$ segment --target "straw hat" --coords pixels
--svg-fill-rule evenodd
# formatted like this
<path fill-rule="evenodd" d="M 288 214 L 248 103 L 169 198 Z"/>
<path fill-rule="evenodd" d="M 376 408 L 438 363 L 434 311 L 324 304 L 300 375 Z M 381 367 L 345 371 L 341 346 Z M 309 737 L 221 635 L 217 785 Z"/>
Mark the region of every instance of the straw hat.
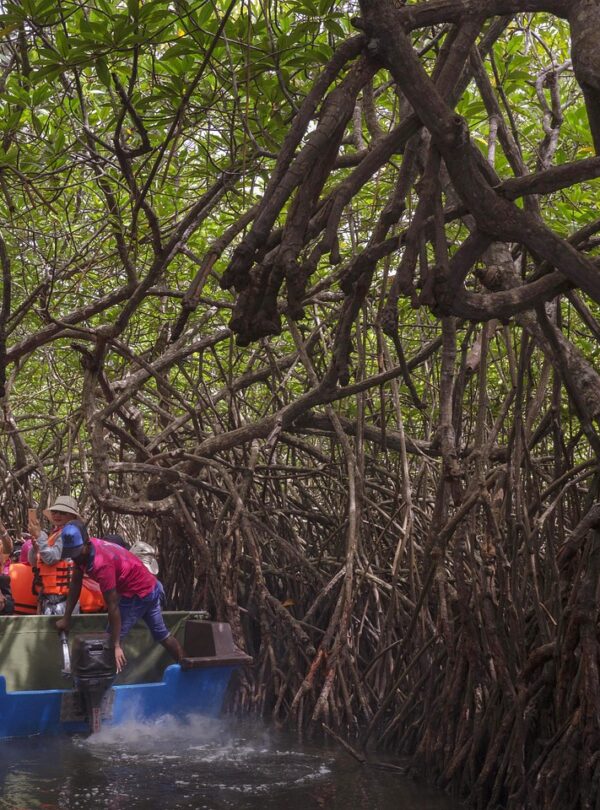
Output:
<path fill-rule="evenodd" d="M 55 511 L 66 513 L 76 517 L 80 517 L 78 505 L 76 499 L 67 495 L 57 497 L 55 503 L 44 510 L 43 514 L 49 519 L 51 519 L 50 512 Z"/>

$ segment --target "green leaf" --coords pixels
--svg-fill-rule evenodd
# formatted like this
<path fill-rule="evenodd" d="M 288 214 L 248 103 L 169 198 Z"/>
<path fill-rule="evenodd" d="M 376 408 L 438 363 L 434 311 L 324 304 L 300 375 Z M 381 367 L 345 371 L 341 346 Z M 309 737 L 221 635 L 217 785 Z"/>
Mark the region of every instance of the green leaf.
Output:
<path fill-rule="evenodd" d="M 80 32 L 84 38 L 88 38 L 94 36 L 94 30 L 91 23 L 85 18 L 83 16 L 80 20 L 79 27 Z"/>
<path fill-rule="evenodd" d="M 332 19 L 326 19 L 325 22 L 325 26 L 328 31 L 336 36 L 342 38 L 346 37 L 346 33 L 344 29 L 340 23 L 336 20 Z"/>
<path fill-rule="evenodd" d="M 62 28 L 57 28 L 55 36 L 55 45 L 58 52 L 63 58 L 67 57 L 69 50 L 69 46 L 67 36 Z"/>
<path fill-rule="evenodd" d="M 49 85 L 44 85 L 44 86 L 36 88 L 33 92 L 31 96 L 31 105 L 35 107 L 39 105 L 45 101 L 51 96 L 52 90 Z"/>
<path fill-rule="evenodd" d="M 313 48 L 313 53 L 324 63 L 328 62 L 331 59 L 333 52 L 332 48 L 328 45 L 324 43 L 317 43 Z"/>
<path fill-rule="evenodd" d="M 54 141 L 54 151 L 59 152 L 64 148 L 66 140 L 65 133 L 60 129 L 56 134 Z"/>
<path fill-rule="evenodd" d="M 4 131 L 10 131 L 16 129 L 20 121 L 23 114 L 23 109 L 19 108 L 11 113 L 5 121 L 3 127 Z"/>
<path fill-rule="evenodd" d="M 195 50 L 188 40 L 183 42 L 179 42 L 167 49 L 162 56 L 161 61 L 166 60 L 173 60 L 173 58 L 189 54 L 196 51 Z"/>
<path fill-rule="evenodd" d="M 139 0 L 127 0 L 127 6 L 129 15 L 131 19 L 137 21 L 139 16 Z"/>
<path fill-rule="evenodd" d="M 145 0 L 138 12 L 138 19 L 140 23 L 146 23 L 152 18 L 160 19 L 163 25 L 166 23 L 170 15 L 163 1 L 164 0 Z"/>
<path fill-rule="evenodd" d="M 55 78 L 61 73 L 62 67 L 61 65 L 53 64 L 46 64 L 31 74 L 31 80 L 32 84 L 37 85 L 43 80 L 50 81 Z"/>
<path fill-rule="evenodd" d="M 56 0 L 39 0 L 41 1 L 35 4 L 33 15 L 37 22 L 42 23 L 46 25 L 51 24 L 53 20 L 56 20 L 57 5 Z"/>
<path fill-rule="evenodd" d="M 111 79 L 110 72 L 105 59 L 103 58 L 98 58 L 95 63 L 95 69 L 99 79 L 101 83 L 109 89 L 111 88 Z"/>
<path fill-rule="evenodd" d="M 205 2 L 202 6 L 200 10 L 195 15 L 199 26 L 204 27 L 209 20 L 214 16 L 213 8 L 210 2 Z"/>
<path fill-rule="evenodd" d="M 44 126 L 40 118 L 36 114 L 32 112 L 31 115 L 31 119 L 35 132 L 39 136 L 43 133 Z"/>

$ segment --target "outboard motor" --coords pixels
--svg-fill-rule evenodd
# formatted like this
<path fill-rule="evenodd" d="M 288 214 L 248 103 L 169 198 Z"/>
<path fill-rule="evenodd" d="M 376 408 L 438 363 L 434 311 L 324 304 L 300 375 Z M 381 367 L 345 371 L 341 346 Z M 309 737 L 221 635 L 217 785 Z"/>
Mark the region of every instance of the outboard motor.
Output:
<path fill-rule="evenodd" d="M 114 649 L 109 638 L 105 635 L 93 634 L 81 634 L 74 638 L 73 643 L 71 669 L 75 687 L 80 694 L 91 729 L 92 733 L 99 731 L 101 724 L 101 711 L 103 699 L 116 677 L 116 667 Z"/>

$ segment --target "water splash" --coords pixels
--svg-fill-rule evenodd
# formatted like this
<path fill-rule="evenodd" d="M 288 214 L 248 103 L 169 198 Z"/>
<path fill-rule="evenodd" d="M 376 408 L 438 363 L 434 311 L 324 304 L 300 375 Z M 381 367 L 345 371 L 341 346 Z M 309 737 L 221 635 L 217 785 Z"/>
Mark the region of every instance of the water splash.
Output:
<path fill-rule="evenodd" d="M 121 747 L 133 746 L 138 751 L 143 752 L 158 746 L 163 747 L 170 742 L 175 742 L 179 745 L 184 742 L 215 740 L 221 738 L 225 735 L 232 736 L 224 722 L 203 716 L 191 714 L 182 719 L 171 715 L 162 715 L 151 720 L 137 719 L 135 705 L 131 705 L 127 720 L 116 726 L 104 723 L 100 731 L 85 738 L 78 738 L 78 744 L 93 748 L 107 745 Z"/>
<path fill-rule="evenodd" d="M 260 722 L 239 724 L 192 714 L 183 719 L 165 715 L 150 721 L 133 719 L 114 727 L 106 725 L 96 734 L 78 740 L 76 744 L 85 749 L 95 758 L 115 767 L 124 765 L 131 771 L 139 767 L 152 768 L 156 777 L 169 775 L 176 786 L 199 785 L 209 794 L 215 791 L 234 794 L 251 792 L 266 794 L 316 781 L 329 774 L 331 769 L 327 762 L 323 763 L 323 755 L 290 750 Z"/>

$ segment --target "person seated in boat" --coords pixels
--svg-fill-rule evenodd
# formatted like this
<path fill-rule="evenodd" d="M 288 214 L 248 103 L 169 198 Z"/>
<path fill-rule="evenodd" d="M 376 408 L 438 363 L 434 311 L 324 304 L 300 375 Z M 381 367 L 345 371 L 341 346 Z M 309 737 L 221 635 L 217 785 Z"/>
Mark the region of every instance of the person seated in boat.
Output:
<path fill-rule="evenodd" d="M 143 541 L 136 541 L 130 548 L 131 553 L 138 557 L 153 576 L 158 576 L 159 568 L 155 549 L 149 544 Z"/>
<path fill-rule="evenodd" d="M 171 635 L 165 624 L 161 608 L 164 591 L 162 585 L 137 556 L 121 546 L 101 539 L 70 535 L 63 539 L 62 558 L 73 560 L 75 568 L 64 615 L 56 624 L 58 632 L 68 631 L 73 610 L 78 600 L 85 575 L 99 584 L 107 607 L 109 624 L 108 629 L 114 647 L 117 672 L 121 671 L 127 661 L 120 642 L 140 618 L 146 623 L 154 639 L 164 647 L 175 661 L 179 662 L 186 654 L 176 638 Z"/>
<path fill-rule="evenodd" d="M 100 539 L 113 543 L 126 549 L 130 551 L 130 545 L 126 539 L 122 535 L 118 534 L 106 534 L 108 535 L 103 535 Z"/>
<path fill-rule="evenodd" d="M 14 603 L 11 592 L 9 575 L 0 574 L 0 615 L 12 615 L 14 611 Z"/>
<path fill-rule="evenodd" d="M 29 549 L 32 545 L 31 537 L 27 532 L 23 532 L 21 537 L 14 540 L 12 544 L 12 552 L 10 556 L 7 576 L 9 581 L 8 583 L 12 597 L 13 606 L 10 612 L 19 615 L 37 614 L 38 598 L 33 580 L 33 571 L 27 557 Z"/>
<path fill-rule="evenodd" d="M 104 535 L 101 539 L 103 539 L 127 549 L 141 560 L 150 573 L 157 576 L 159 571 L 156 550 L 149 544 L 143 541 L 136 541 L 132 546 L 122 535 L 116 534 Z"/>
<path fill-rule="evenodd" d="M 76 538 L 83 543 L 83 534 L 87 532 L 80 515 L 77 501 L 72 496 L 59 496 L 54 503 L 43 513 L 54 526 L 49 534 L 43 530 L 34 511 L 30 509 L 29 530 L 32 536 L 32 546 L 28 554 L 28 560 L 34 569 L 36 586 L 38 593 L 38 613 L 46 615 L 63 615 L 74 568 L 72 561 L 62 557 L 63 545 L 67 537 Z"/>
<path fill-rule="evenodd" d="M 9 574 L 14 605 L 13 613 L 20 615 L 32 615 L 38 613 L 38 597 L 37 590 L 34 583 L 34 573 L 31 565 L 18 561 L 13 561 L 10 567 Z"/>
<path fill-rule="evenodd" d="M 32 547 L 33 543 L 33 539 L 29 532 L 23 532 L 21 540 L 14 543 L 13 548 L 13 553 L 11 558 L 13 563 L 20 563 L 29 566 L 29 551 Z"/>

